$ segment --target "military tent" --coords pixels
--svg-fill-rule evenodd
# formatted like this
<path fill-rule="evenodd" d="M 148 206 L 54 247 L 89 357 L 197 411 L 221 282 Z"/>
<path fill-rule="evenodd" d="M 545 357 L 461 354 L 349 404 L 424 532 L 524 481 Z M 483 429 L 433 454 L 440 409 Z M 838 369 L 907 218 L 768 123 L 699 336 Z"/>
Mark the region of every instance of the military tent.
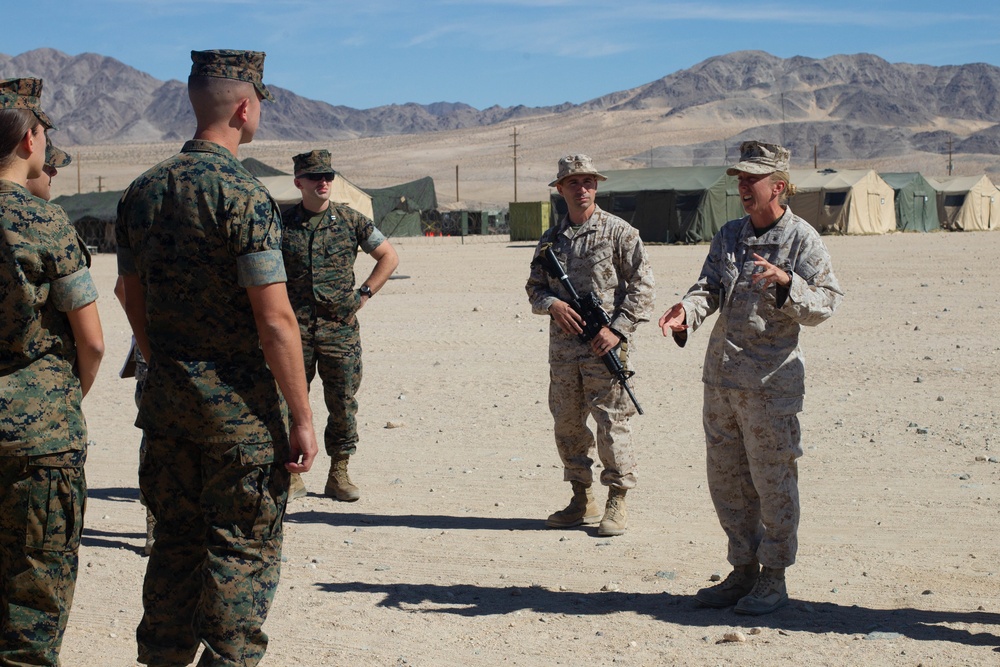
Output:
<path fill-rule="evenodd" d="M 967 177 L 955 177 L 943 179 L 928 179 L 937 190 L 937 209 L 941 227 L 953 231 L 969 231 L 992 230 L 1000 226 L 1000 190 L 984 175 Z"/>
<path fill-rule="evenodd" d="M 900 231 L 909 231 L 926 232 L 940 229 L 937 208 L 937 190 L 918 172 L 904 172 L 900 173 L 880 173 L 879 176 L 894 190 L 896 229 Z"/>
<path fill-rule="evenodd" d="M 433 179 L 428 176 L 409 182 L 384 188 L 369 188 L 365 190 L 372 198 L 373 219 L 380 231 L 388 237 L 423 236 L 422 214 L 436 210 L 438 206 Z"/>
<path fill-rule="evenodd" d="M 602 171 L 608 180 L 598 185 L 597 204 L 603 209 L 626 220 L 639 230 L 641 238 L 647 242 L 680 243 L 695 243 L 710 240 L 727 221 L 745 216 L 737 191 L 736 178 L 726 176 L 726 167 L 699 166 L 695 167 L 673 167 Z M 553 214 L 556 219 L 566 212 L 565 202 L 557 192 L 551 195 Z"/>
<path fill-rule="evenodd" d="M 881 234 L 896 230 L 892 188 L 872 170 L 840 170 L 825 169 L 818 171 L 793 170 L 789 175 L 798 192 L 788 200 L 794 213 L 805 219 L 823 234 Z"/>
<path fill-rule="evenodd" d="M 336 203 L 346 204 L 370 218 L 373 218 L 372 197 L 338 173 L 331 184 L 330 200 Z M 301 192 L 295 187 L 293 175 L 263 177 L 259 179 L 265 186 L 276 201 L 283 206 L 299 202 L 301 198 Z"/>
<path fill-rule="evenodd" d="M 114 252 L 117 247 L 114 234 L 114 225 L 117 215 L 117 205 L 124 191 L 104 191 L 60 196 L 51 201 L 61 206 L 87 246 L 100 252 Z"/>

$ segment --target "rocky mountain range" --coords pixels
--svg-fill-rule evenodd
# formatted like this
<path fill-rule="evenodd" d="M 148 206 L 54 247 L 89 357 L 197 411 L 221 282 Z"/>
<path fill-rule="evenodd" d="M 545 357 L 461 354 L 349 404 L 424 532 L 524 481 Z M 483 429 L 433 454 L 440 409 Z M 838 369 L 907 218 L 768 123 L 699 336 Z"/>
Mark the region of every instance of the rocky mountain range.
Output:
<path fill-rule="evenodd" d="M 550 107 L 491 107 L 480 111 L 463 103 L 403 104 L 358 109 L 307 99 L 277 86 L 270 86 L 277 102 L 267 110 L 258 138 L 293 141 L 335 140 L 480 127 L 543 115 L 661 109 L 664 118 L 680 118 L 697 113 L 740 129 L 722 138 L 694 145 L 656 147 L 632 159 L 637 162 L 652 161 L 658 164 L 717 164 L 733 154 L 742 138 L 777 135 L 798 155 L 810 154 L 817 145 L 828 158 L 857 159 L 901 155 L 911 152 L 1000 154 L 1000 67 L 980 63 L 951 66 L 937 66 L 891 63 L 871 54 L 839 55 L 821 59 L 798 57 L 784 59 L 759 51 L 743 51 L 715 57 L 642 86 L 613 93 L 576 105 L 568 103 Z M 37 76 L 45 79 L 45 107 L 59 127 L 60 144 L 141 143 L 184 140 L 195 126 L 182 81 L 161 81 L 112 58 L 90 53 L 73 56 L 46 47 L 12 57 L 0 53 L 0 77 Z"/>

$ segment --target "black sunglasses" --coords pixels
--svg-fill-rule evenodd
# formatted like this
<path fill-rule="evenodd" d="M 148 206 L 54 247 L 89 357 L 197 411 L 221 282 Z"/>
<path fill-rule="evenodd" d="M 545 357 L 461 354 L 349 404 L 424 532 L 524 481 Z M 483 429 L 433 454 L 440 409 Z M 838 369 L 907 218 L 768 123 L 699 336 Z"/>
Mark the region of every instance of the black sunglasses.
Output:
<path fill-rule="evenodd" d="M 322 181 L 331 182 L 335 179 L 335 174 L 327 174 L 306 174 L 299 177 L 311 181 Z"/>

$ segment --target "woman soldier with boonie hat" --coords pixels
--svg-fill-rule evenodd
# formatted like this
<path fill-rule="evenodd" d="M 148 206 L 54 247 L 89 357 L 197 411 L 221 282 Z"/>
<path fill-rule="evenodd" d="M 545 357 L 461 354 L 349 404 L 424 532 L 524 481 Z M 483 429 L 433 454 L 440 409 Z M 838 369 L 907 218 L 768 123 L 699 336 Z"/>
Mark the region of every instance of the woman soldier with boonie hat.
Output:
<path fill-rule="evenodd" d="M 21 78 L 0 81 L 0 222 L 3 234 L 0 276 L 0 393 L 0 567 L 3 605 L 0 612 L 0 663 L 56 665 L 74 591 L 86 493 L 84 470 L 88 434 L 80 403 L 94 381 L 105 348 L 96 302 L 97 292 L 89 271 L 90 257 L 62 209 L 30 194 L 26 182 L 43 174 L 47 142 L 44 131 L 53 125 L 40 107 L 41 79 Z"/>

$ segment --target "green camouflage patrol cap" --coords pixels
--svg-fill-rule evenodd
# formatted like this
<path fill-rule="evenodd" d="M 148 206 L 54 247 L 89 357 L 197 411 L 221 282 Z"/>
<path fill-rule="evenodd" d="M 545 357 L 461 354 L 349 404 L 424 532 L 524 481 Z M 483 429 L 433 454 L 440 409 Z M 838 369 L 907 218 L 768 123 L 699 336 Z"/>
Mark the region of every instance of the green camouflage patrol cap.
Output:
<path fill-rule="evenodd" d="M 265 56 L 264 52 L 234 50 L 210 50 L 208 51 L 191 51 L 192 63 L 191 76 L 204 76 L 237 80 L 252 83 L 263 98 L 274 102 L 274 97 L 264 84 L 262 78 Z"/>
<path fill-rule="evenodd" d="M 331 155 L 329 151 L 324 149 L 320 149 L 297 155 L 293 157 L 294 173 L 296 177 L 308 174 L 335 174 L 335 170 L 332 168 Z"/>
<path fill-rule="evenodd" d="M 33 78 L 12 78 L 0 81 L 0 109 L 22 109 L 31 111 L 47 129 L 55 129 L 54 125 L 47 115 L 41 110 L 40 99 L 43 83 L 41 79 Z"/>
<path fill-rule="evenodd" d="M 50 138 L 46 134 L 46 144 L 45 165 L 56 169 L 60 169 L 69 165 L 72 161 L 71 155 L 58 148 L 52 143 Z"/>
<path fill-rule="evenodd" d="M 743 142 L 740 147 L 741 154 L 740 162 L 727 170 L 727 175 L 734 176 L 741 172 L 758 175 L 770 174 L 777 171 L 789 172 L 790 151 L 779 145 L 752 140 Z"/>
<path fill-rule="evenodd" d="M 594 166 L 592 160 L 589 156 L 581 154 L 571 155 L 559 159 L 557 177 L 553 181 L 549 183 L 549 187 L 554 187 L 562 180 L 572 175 L 581 174 L 592 175 L 599 181 L 606 181 L 606 177 L 599 173 Z"/>

